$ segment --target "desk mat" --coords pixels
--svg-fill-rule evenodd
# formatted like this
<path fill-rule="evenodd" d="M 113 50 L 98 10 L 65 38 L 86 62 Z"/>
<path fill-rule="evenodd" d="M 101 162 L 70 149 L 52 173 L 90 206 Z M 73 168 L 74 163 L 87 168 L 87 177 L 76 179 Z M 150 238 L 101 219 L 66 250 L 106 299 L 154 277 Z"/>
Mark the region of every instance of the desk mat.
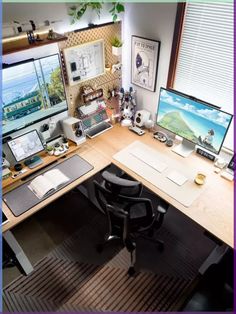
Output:
<path fill-rule="evenodd" d="M 44 172 L 39 175 L 41 175 L 46 172 L 53 169 L 58 169 L 66 175 L 70 180 L 56 190 L 50 194 L 41 199 L 38 198 L 28 187 L 31 181 L 28 181 L 22 185 L 3 195 L 3 199 L 12 212 L 16 217 L 19 216 L 42 201 L 51 196 L 66 186 L 79 178 L 84 175 L 88 172 L 93 169 L 93 166 L 86 161 L 82 158 L 77 155 L 74 155 L 66 160 L 52 167 L 48 167 Z"/>
<path fill-rule="evenodd" d="M 204 184 L 204 186 L 199 186 L 194 183 L 194 179 L 198 170 L 197 166 L 192 168 L 186 167 L 185 162 L 181 163 L 174 158 L 170 158 L 169 155 L 164 154 L 138 141 L 135 141 L 124 149 L 114 155 L 113 158 L 133 171 L 137 174 L 142 177 L 161 190 L 186 207 L 189 207 L 200 195 L 207 185 L 207 183 Z M 152 167 L 143 161 L 135 157 L 132 153 L 135 149 L 144 152 L 148 157 L 152 156 L 151 157 L 162 163 L 166 164 L 167 168 L 160 173 Z M 180 186 L 168 179 L 167 177 L 173 170 L 177 171 L 188 179 L 184 184 Z"/>

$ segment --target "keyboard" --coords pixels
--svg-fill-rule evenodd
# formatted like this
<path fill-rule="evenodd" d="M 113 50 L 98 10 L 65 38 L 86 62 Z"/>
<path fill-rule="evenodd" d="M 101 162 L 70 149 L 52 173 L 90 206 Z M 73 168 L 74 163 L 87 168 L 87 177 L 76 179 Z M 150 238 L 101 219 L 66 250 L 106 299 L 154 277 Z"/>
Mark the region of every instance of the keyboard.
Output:
<path fill-rule="evenodd" d="M 104 122 L 97 124 L 99 125 L 94 126 L 88 130 L 86 130 L 86 135 L 90 138 L 92 138 L 104 132 L 105 131 L 110 130 L 108 129 L 112 128 L 112 125 L 111 125 L 107 122 L 104 121 Z"/>
<path fill-rule="evenodd" d="M 140 150 L 135 150 L 130 154 L 132 155 L 140 160 L 154 169 L 161 173 L 162 172 L 167 168 L 167 165 L 156 158 L 147 153 Z"/>

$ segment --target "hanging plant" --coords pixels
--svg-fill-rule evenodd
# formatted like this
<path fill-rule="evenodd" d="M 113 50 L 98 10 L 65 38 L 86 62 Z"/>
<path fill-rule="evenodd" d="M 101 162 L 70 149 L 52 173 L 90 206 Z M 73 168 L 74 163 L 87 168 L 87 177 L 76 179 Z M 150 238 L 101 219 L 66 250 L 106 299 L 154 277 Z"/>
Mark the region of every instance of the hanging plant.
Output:
<path fill-rule="evenodd" d="M 112 2 L 112 4 L 113 6 L 109 12 L 112 14 L 113 21 L 115 22 L 117 20 L 119 13 L 121 13 L 125 11 L 124 5 L 118 2 Z"/>
<path fill-rule="evenodd" d="M 69 16 L 71 16 L 72 20 L 71 19 L 71 24 L 73 24 L 77 21 L 80 20 L 85 13 L 88 8 L 96 12 L 99 18 L 100 18 L 101 11 L 103 4 L 103 2 L 82 2 L 84 3 L 79 3 L 78 6 L 74 6 L 70 7 Z M 117 20 L 118 16 L 118 14 L 125 11 L 124 5 L 118 2 L 112 2 L 112 7 L 110 11 L 109 12 L 111 13 L 113 21 L 115 22 Z"/>

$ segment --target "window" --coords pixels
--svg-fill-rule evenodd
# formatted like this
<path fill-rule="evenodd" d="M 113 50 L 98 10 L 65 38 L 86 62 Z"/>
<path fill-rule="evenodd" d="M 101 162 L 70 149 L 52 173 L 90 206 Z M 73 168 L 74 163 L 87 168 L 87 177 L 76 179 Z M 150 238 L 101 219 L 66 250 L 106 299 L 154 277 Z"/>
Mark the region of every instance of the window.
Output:
<path fill-rule="evenodd" d="M 185 5 L 181 4 L 178 8 L 176 24 L 175 37 L 173 44 L 171 61 L 168 82 L 168 86 L 174 89 L 221 107 L 222 110 L 233 113 L 233 50 L 234 46 L 233 35 L 233 3 L 225 2 L 194 3 L 192 2 Z M 223 145 L 233 150 L 233 122 Z"/>

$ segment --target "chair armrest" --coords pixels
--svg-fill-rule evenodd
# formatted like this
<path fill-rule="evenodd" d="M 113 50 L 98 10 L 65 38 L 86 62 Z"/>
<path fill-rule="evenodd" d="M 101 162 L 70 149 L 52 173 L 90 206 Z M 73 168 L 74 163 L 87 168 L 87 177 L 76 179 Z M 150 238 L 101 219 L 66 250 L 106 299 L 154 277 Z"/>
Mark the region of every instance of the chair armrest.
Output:
<path fill-rule="evenodd" d="M 108 204 L 106 205 L 107 211 L 111 212 L 118 217 L 122 218 L 127 217 L 128 217 L 128 212 L 116 206 L 113 206 Z"/>
<path fill-rule="evenodd" d="M 166 214 L 167 210 L 167 209 L 160 205 L 158 205 L 157 208 L 157 212 L 161 214 Z"/>
<path fill-rule="evenodd" d="M 166 214 L 166 212 L 167 212 L 170 205 L 165 201 L 164 200 L 160 200 L 160 202 L 157 207 L 157 212 L 160 214 Z"/>

